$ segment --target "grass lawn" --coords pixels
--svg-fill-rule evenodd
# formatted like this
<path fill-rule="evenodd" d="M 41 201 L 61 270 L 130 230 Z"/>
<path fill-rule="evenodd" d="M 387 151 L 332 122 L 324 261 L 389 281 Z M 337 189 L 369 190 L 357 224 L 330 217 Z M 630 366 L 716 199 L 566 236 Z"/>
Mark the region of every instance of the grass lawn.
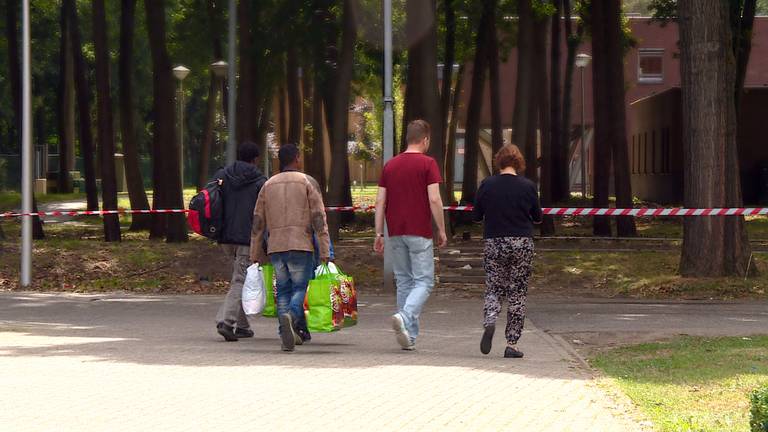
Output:
<path fill-rule="evenodd" d="M 645 344 L 612 350 L 598 355 L 590 363 L 606 374 L 607 385 L 619 387 L 661 431 L 749 431 L 749 396 L 754 389 L 768 384 L 768 336 L 755 336 L 747 338 L 713 338 L 683 337 L 667 342 Z"/>

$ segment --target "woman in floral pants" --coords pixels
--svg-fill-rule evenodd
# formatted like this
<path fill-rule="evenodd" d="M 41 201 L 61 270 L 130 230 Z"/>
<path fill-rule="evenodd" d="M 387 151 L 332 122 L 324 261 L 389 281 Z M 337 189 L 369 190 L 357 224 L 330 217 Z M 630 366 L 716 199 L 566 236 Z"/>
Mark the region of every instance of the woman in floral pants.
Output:
<path fill-rule="evenodd" d="M 491 349 L 496 320 L 502 308 L 502 301 L 506 298 L 508 303 L 506 333 L 507 343 L 504 358 L 521 358 L 524 354 L 516 348 L 522 332 L 526 313 L 525 303 L 534 254 L 533 235 L 533 224 L 542 223 L 542 213 L 535 184 L 519 174 L 525 170 L 524 158 L 516 145 L 506 145 L 495 155 L 495 163 L 499 173 L 484 180 L 477 193 L 474 211 L 476 220 L 484 222 L 486 285 L 484 314 L 484 332 L 481 342 L 481 353 L 488 354 Z"/>

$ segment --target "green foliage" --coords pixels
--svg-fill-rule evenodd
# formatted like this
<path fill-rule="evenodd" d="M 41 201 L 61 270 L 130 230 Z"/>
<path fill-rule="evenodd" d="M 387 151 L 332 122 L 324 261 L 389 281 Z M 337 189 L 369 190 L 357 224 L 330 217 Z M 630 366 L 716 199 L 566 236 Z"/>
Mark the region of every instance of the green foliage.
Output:
<path fill-rule="evenodd" d="M 751 417 L 750 424 L 752 432 L 768 432 L 768 385 L 762 388 L 754 391 L 751 396 Z"/>
<path fill-rule="evenodd" d="M 371 161 L 376 159 L 381 156 L 382 146 L 380 141 L 374 142 L 375 137 L 382 137 L 383 131 L 381 121 L 376 121 L 382 117 L 381 113 L 371 110 L 367 110 L 362 113 L 363 121 L 359 131 L 355 131 L 357 140 L 354 148 L 352 154 L 355 159 L 361 161 Z"/>
<path fill-rule="evenodd" d="M 540 20 L 550 18 L 556 11 L 556 9 L 552 3 L 548 1 L 542 0 L 533 0 L 531 4 L 535 18 Z"/>
<path fill-rule="evenodd" d="M 633 10 L 638 12 L 642 9 L 646 9 L 642 12 L 646 13 L 650 12 L 654 18 L 666 21 L 677 17 L 677 0 L 635 0 L 630 2 L 633 3 Z M 756 15 L 768 15 L 768 0 L 757 0 L 756 5 Z M 743 7 L 744 0 L 728 0 L 726 1 L 739 3 L 734 7 Z"/>

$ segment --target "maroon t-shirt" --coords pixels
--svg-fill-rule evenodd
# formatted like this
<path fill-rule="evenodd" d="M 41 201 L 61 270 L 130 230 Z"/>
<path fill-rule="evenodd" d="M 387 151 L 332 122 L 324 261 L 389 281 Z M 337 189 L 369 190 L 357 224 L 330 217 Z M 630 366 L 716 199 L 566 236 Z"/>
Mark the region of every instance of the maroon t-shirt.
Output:
<path fill-rule="evenodd" d="M 433 237 L 432 233 L 431 214 L 427 189 L 428 185 L 442 182 L 440 171 L 434 159 L 421 153 L 402 153 L 385 164 L 380 180 L 379 186 L 386 189 L 386 207 L 385 212 L 389 236 L 401 236 L 405 235 L 418 236 L 430 239 Z"/>

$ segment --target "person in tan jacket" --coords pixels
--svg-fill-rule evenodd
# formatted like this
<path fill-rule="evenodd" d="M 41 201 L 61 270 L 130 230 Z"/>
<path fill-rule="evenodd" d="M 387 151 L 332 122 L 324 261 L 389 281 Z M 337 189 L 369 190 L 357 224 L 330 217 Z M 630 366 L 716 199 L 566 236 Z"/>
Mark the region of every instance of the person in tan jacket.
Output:
<path fill-rule="evenodd" d="M 318 183 L 311 177 L 299 171 L 299 148 L 293 144 L 286 144 L 280 147 L 278 155 L 282 171 L 268 180 L 261 189 L 254 212 L 250 255 L 253 263 L 265 263 L 270 259 L 274 267 L 277 289 L 277 302 L 280 337 L 283 351 L 293 351 L 296 344 L 301 345 L 305 339 L 301 333 L 307 333 L 303 305 L 309 280 L 314 276 L 314 253 L 313 234 L 317 236 L 321 262 L 328 262 L 330 255 L 330 239 L 326 219 L 325 208 Z M 266 232 L 267 249 L 266 254 L 263 246 Z"/>

